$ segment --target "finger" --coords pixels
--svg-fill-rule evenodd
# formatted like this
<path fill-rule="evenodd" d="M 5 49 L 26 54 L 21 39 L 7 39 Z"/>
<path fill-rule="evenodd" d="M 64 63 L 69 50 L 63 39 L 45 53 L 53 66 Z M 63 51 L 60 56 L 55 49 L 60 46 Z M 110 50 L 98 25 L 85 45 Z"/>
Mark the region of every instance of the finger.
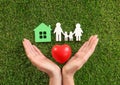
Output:
<path fill-rule="evenodd" d="M 90 47 L 91 51 L 93 52 L 94 51 L 99 40 L 97 37 L 93 42 L 91 46 Z"/>
<path fill-rule="evenodd" d="M 91 36 L 88 41 L 88 44 L 85 46 L 83 51 L 87 52 L 89 49 L 90 44 L 93 40 L 95 36 L 96 35 L 92 36 Z"/>
<path fill-rule="evenodd" d="M 83 50 L 87 43 L 87 40 L 78 51 L 78 52 Z"/>
<path fill-rule="evenodd" d="M 88 44 L 91 40 L 93 37 L 94 36 L 91 36 L 88 41 L 85 42 L 79 50 L 79 51 L 83 51 Z"/>
<path fill-rule="evenodd" d="M 30 50 L 34 53 L 35 51 L 30 41 L 26 39 L 25 40 L 25 41 Z"/>
<path fill-rule="evenodd" d="M 86 52 L 86 50 L 88 47 L 89 41 L 87 41 L 86 44 L 85 44 L 83 49 L 81 50 L 84 51 Z"/>
<path fill-rule="evenodd" d="M 88 44 L 87 40 L 78 51 L 75 55 L 77 58 L 78 56 L 79 58 L 81 51 L 82 53 L 85 48 L 86 44 Z"/>
<path fill-rule="evenodd" d="M 24 42 L 26 46 L 26 49 L 27 51 L 32 53 L 32 47 L 30 43 L 30 41 L 29 43 L 27 39 L 24 39 Z"/>
<path fill-rule="evenodd" d="M 41 55 L 43 55 L 41 51 L 34 45 L 33 44 L 33 48 Z"/>
<path fill-rule="evenodd" d="M 93 34 L 89 39 L 88 41 L 91 41 L 92 37 L 93 39 Z"/>
<path fill-rule="evenodd" d="M 31 56 L 32 56 L 32 57 L 36 55 L 37 53 L 33 48 L 33 47 L 29 40 L 25 39 L 24 40 L 24 45 L 27 47 L 25 49 L 28 56 L 28 57 Z"/>
<path fill-rule="evenodd" d="M 29 51 L 28 50 L 30 49 L 28 49 L 26 44 L 23 40 L 23 46 L 25 50 L 25 51 L 27 55 Z"/>
<path fill-rule="evenodd" d="M 27 57 L 31 60 L 33 59 L 33 57 L 31 53 L 31 51 L 28 47 L 25 41 L 23 41 L 23 46 L 24 46 Z"/>
<path fill-rule="evenodd" d="M 89 39 L 88 42 L 89 40 L 89 44 L 87 45 L 89 45 L 94 36 L 93 34 Z"/>
<path fill-rule="evenodd" d="M 97 35 L 94 35 L 90 41 L 89 44 L 90 47 L 94 41 L 97 37 Z"/>
<path fill-rule="evenodd" d="M 90 42 L 89 46 L 90 48 L 92 44 L 93 46 L 93 42 L 97 39 L 97 35 L 95 35 Z"/>
<path fill-rule="evenodd" d="M 90 50 L 89 48 L 87 55 L 89 55 L 84 58 L 86 60 L 90 59 L 89 58 L 92 54 L 93 53 L 98 42 L 98 39 L 95 39 L 92 46 L 91 48 L 90 46 Z"/>
<path fill-rule="evenodd" d="M 98 38 L 95 36 L 93 40 L 91 41 L 92 43 L 93 44 L 89 46 L 87 50 L 88 57 L 87 55 L 84 59 L 86 60 L 90 59 L 89 58 L 92 54 L 93 53 L 98 42 Z"/>

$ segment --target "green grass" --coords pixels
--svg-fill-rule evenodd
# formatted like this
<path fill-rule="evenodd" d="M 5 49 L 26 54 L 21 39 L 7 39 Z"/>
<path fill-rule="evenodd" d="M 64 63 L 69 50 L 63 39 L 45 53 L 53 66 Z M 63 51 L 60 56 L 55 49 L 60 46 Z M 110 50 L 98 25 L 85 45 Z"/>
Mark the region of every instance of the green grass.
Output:
<path fill-rule="evenodd" d="M 75 84 L 78 85 L 120 85 L 120 7 L 119 0 L 58 0 L 4 0 L 0 0 L 0 85 L 48 85 L 49 80 L 48 76 L 44 73 L 36 69 L 30 62 L 27 58 L 24 51 L 22 44 L 23 37 L 28 39 L 34 44 L 38 46 L 45 55 L 53 61 L 50 50 L 54 44 L 61 44 L 65 43 L 71 45 L 73 52 L 73 56 L 81 46 L 91 35 L 98 34 L 99 38 L 99 43 L 94 53 L 89 60 L 75 75 Z M 49 25 L 49 23 L 52 27 L 52 29 L 54 29 L 56 22 L 61 22 L 63 30 L 66 31 L 74 30 L 75 26 L 76 23 L 80 23 L 84 33 L 82 37 L 82 41 L 80 42 L 63 42 L 65 41 L 59 42 L 55 42 L 55 36 L 56 35 L 52 34 L 52 42 L 50 43 L 35 43 L 34 40 L 34 31 L 33 33 L 34 28 L 38 26 L 38 25 L 43 22 Z M 62 66 L 58 64 L 61 68 L 62 68 Z"/>

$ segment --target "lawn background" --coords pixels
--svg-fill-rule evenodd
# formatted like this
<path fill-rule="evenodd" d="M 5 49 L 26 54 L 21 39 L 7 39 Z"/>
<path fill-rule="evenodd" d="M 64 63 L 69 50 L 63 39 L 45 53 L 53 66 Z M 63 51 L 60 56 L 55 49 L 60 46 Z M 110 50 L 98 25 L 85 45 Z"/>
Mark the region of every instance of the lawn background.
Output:
<path fill-rule="evenodd" d="M 98 34 L 99 40 L 99 42 L 94 54 L 91 57 L 88 61 L 75 75 L 75 84 L 78 85 L 120 85 L 120 5 L 120 1 L 118 0 L 0 0 L 0 85 L 48 85 L 49 80 L 48 76 L 44 73 L 36 69 L 30 62 L 26 56 L 23 48 L 22 43 L 23 38 L 26 38 L 30 40 L 33 44 L 37 45 L 40 50 L 49 58 L 53 61 L 56 62 L 52 59 L 51 54 L 51 49 L 54 44 L 65 44 L 63 43 L 69 44 L 72 48 L 73 52 L 72 53 L 73 56 L 81 46 L 91 35 Z M 52 42 L 48 43 L 35 43 L 34 38 L 34 31 L 33 33 L 34 28 L 38 26 L 38 25 L 43 22 L 48 25 L 51 25 L 52 29 L 54 29 L 57 22 L 60 22 L 64 31 L 74 31 L 75 25 L 76 23 L 80 23 L 84 33 L 82 37 L 82 41 L 78 42 L 72 41 L 74 42 L 66 42 L 64 41 L 60 42 L 56 42 L 55 40 L 55 36 L 56 35 L 52 34 Z M 61 67 L 62 69 L 62 65 L 57 64 Z"/>

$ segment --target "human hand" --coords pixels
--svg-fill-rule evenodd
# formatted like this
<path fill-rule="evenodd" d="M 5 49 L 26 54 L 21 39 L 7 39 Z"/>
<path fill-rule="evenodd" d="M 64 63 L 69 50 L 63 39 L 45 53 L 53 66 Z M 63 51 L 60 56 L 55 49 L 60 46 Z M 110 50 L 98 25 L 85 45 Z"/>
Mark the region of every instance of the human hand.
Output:
<path fill-rule="evenodd" d="M 93 35 L 95 36 L 91 36 L 88 41 L 86 41 L 74 56 L 65 64 L 62 70 L 63 80 L 63 85 L 74 85 L 73 80 L 74 79 L 72 79 L 76 71 L 80 69 L 82 67 L 92 54 L 93 53 L 98 42 L 98 40 L 97 35 Z"/>
<path fill-rule="evenodd" d="M 39 70 L 44 72 L 48 74 L 51 79 L 50 85 L 55 85 L 60 85 L 61 81 L 61 69 L 54 63 L 43 55 L 39 49 L 34 45 L 32 45 L 30 41 L 26 39 L 23 40 L 23 45 L 25 49 L 25 51 L 27 56 L 34 66 L 36 66 Z M 59 84 L 58 84 L 57 79 L 59 82 Z M 59 80 L 58 79 L 59 77 Z M 54 81 L 54 84 L 53 83 Z"/>
<path fill-rule="evenodd" d="M 71 80 L 70 78 L 73 78 L 74 73 L 82 67 L 83 65 L 88 59 L 94 51 L 96 46 L 98 42 L 98 39 L 96 35 L 95 36 L 91 36 L 89 40 L 90 41 L 85 42 L 84 44 L 79 50 L 66 64 L 63 68 L 62 70 L 63 80 L 63 85 L 74 85 L 73 80 L 73 79 Z M 45 57 L 37 47 L 31 44 L 29 40 L 25 39 L 24 38 L 23 44 L 27 55 L 30 60 L 33 64 L 34 65 L 40 70 L 47 73 L 50 77 L 57 75 L 58 76 L 54 78 L 50 78 L 51 82 L 50 81 L 50 85 L 61 85 L 61 75 L 60 68 L 54 63 Z M 58 79 L 58 83 L 57 81 Z M 70 82 L 67 82 L 68 81 Z"/>

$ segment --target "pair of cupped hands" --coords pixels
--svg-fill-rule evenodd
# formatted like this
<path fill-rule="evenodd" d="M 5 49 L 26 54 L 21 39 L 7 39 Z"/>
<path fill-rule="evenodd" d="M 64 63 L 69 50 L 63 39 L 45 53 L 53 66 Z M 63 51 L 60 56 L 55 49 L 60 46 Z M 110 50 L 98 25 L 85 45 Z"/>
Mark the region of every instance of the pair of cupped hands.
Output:
<path fill-rule="evenodd" d="M 91 56 L 95 49 L 98 42 L 98 38 L 97 35 L 94 35 L 90 37 L 88 41 L 85 42 L 74 56 L 69 59 L 69 61 L 64 65 L 62 69 L 60 69 L 60 67 L 53 62 L 42 54 L 42 53 L 36 46 L 31 44 L 31 43 L 28 39 L 24 39 L 23 41 L 23 45 L 27 56 L 34 66 L 36 66 L 39 70 L 44 72 L 47 73 L 50 78 L 50 85 L 61 85 L 62 80 L 63 82 L 63 84 L 66 85 L 72 85 L 74 84 L 70 84 L 68 83 L 66 78 L 68 78 L 68 82 L 70 77 L 71 78 L 73 79 L 73 77 L 77 70 L 79 70 L 89 58 Z M 70 82 L 72 82 L 71 79 Z"/>

